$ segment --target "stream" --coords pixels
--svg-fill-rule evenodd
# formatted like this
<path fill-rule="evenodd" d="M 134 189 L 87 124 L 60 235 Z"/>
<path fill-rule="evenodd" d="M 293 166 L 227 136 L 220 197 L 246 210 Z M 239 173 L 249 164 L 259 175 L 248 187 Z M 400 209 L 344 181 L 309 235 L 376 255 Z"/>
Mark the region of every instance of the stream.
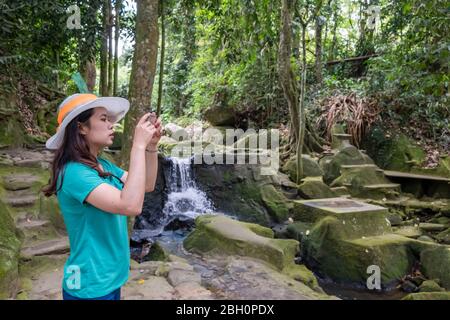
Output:
<path fill-rule="evenodd" d="M 184 258 L 202 275 L 202 279 L 207 281 L 225 273 L 225 266 L 220 264 L 212 264 L 198 255 L 187 252 L 183 246 L 183 241 L 195 225 L 194 220 L 199 215 L 212 213 L 216 214 L 214 205 L 207 195 L 197 186 L 191 165 L 191 158 L 166 158 L 170 165 L 164 169 L 165 184 L 165 199 L 161 212 L 152 212 L 152 220 L 140 220 L 140 229 L 134 229 L 131 235 L 131 257 L 139 262 L 139 257 L 142 257 L 142 251 L 146 244 L 151 244 L 157 241 L 166 252 Z M 362 288 L 350 288 L 318 277 L 319 284 L 327 294 L 336 296 L 342 299 L 349 300 L 369 299 L 374 300 L 399 300 L 407 294 L 399 289 L 395 289 L 388 291 L 372 291 Z M 233 287 L 240 284 L 231 284 Z"/>

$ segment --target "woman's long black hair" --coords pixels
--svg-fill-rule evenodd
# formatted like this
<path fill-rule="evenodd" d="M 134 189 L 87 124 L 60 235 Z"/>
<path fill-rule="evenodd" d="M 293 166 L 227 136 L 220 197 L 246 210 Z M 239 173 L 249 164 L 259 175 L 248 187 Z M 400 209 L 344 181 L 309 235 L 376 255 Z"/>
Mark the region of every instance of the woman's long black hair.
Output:
<path fill-rule="evenodd" d="M 51 168 L 52 169 L 51 176 L 49 180 L 49 184 L 43 187 L 42 191 L 47 198 L 58 192 L 63 183 L 63 176 L 57 191 L 57 186 L 58 176 L 63 169 L 66 163 L 71 161 L 83 163 L 96 170 L 100 177 L 115 176 L 122 184 L 122 181 L 116 176 L 109 172 L 102 171 L 97 160 L 89 150 L 89 147 L 83 136 L 80 133 L 78 123 L 80 123 L 90 128 L 89 118 L 94 114 L 94 109 L 92 108 L 81 113 L 76 117 L 67 125 L 62 145 L 55 152 Z"/>

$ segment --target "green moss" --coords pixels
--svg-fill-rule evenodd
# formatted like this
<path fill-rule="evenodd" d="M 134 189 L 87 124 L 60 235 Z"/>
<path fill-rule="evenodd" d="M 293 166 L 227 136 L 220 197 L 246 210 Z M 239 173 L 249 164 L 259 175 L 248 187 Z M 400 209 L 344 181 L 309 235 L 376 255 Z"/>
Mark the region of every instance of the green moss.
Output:
<path fill-rule="evenodd" d="M 281 270 L 288 264 L 293 262 L 295 255 L 299 250 L 299 244 L 297 241 L 288 239 L 274 239 L 261 236 L 252 231 L 248 223 L 244 223 L 222 216 L 203 215 L 196 218 L 196 229 L 184 240 L 184 245 L 187 250 L 201 253 L 222 254 L 233 254 L 252 257 L 262 260 Z M 255 227 L 264 234 L 268 232 L 258 227 Z"/>
<path fill-rule="evenodd" d="M 307 199 L 315 199 L 332 198 L 337 196 L 330 188 L 330 187 L 323 182 L 321 177 L 308 177 L 303 179 L 303 181 L 298 187 L 298 191 L 301 197 Z"/>
<path fill-rule="evenodd" d="M 438 246 L 421 251 L 420 259 L 423 272 L 428 278 L 433 279 L 439 279 L 441 284 L 445 289 L 450 290 L 450 247 L 446 246 Z"/>
<path fill-rule="evenodd" d="M 294 263 L 292 263 L 285 267 L 282 272 L 295 280 L 299 281 L 305 284 L 309 287 L 314 290 L 320 291 L 321 289 L 318 283 L 317 279 L 311 270 L 309 270 L 306 266 L 302 265 L 298 265 Z"/>
<path fill-rule="evenodd" d="M 307 155 L 302 155 L 302 161 L 304 174 L 301 178 L 307 177 L 318 176 L 323 176 L 324 173 L 316 160 Z M 297 159 L 295 155 L 289 159 L 282 167 L 282 172 L 286 173 L 292 181 L 297 181 Z"/>
<path fill-rule="evenodd" d="M 319 221 L 312 229 L 309 236 L 304 238 L 302 242 L 302 251 L 308 262 L 311 266 L 315 266 L 319 272 L 329 277 L 338 282 L 345 283 L 358 283 L 364 286 L 368 277 L 367 268 L 371 265 L 376 265 L 380 267 L 381 273 L 381 284 L 386 287 L 391 285 L 400 279 L 410 271 L 415 260 L 413 250 L 408 246 L 410 239 L 390 234 L 375 236 L 350 239 L 346 238 L 348 232 L 343 231 L 342 222 L 334 217 L 326 217 Z"/>
<path fill-rule="evenodd" d="M 426 280 L 419 286 L 420 292 L 440 292 L 445 291 L 445 289 L 440 287 L 439 284 L 432 280 Z"/>
<path fill-rule="evenodd" d="M 418 293 L 413 293 L 409 294 L 402 299 L 403 300 L 450 300 L 450 292 L 420 292 Z"/>
<path fill-rule="evenodd" d="M 169 256 L 168 254 L 160 244 L 156 241 L 157 242 L 153 243 L 149 253 L 147 257 L 146 255 L 145 261 L 169 261 Z"/>
<path fill-rule="evenodd" d="M 18 261 L 21 242 L 18 237 L 14 223 L 14 221 L 11 216 L 7 207 L 1 200 L 0 202 L 0 279 L 0 299 L 8 298 L 15 295 L 16 287 L 17 289 L 18 269 Z"/>
<path fill-rule="evenodd" d="M 267 209 L 269 213 L 276 222 L 282 222 L 287 220 L 289 212 L 289 208 L 293 206 L 288 202 L 286 197 L 272 185 L 264 185 L 261 189 L 261 198 Z"/>

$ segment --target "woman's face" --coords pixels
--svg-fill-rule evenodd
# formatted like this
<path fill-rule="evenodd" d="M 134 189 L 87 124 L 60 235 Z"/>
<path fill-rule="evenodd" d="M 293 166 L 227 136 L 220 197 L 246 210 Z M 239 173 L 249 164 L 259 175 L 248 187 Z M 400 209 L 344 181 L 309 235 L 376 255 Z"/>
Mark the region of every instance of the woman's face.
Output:
<path fill-rule="evenodd" d="M 110 120 L 110 118 L 107 113 L 106 108 L 102 107 L 95 107 L 93 115 L 89 119 L 89 128 L 86 126 L 80 126 L 80 133 L 83 134 L 88 144 L 100 148 L 112 145 L 114 137 L 113 124 Z"/>

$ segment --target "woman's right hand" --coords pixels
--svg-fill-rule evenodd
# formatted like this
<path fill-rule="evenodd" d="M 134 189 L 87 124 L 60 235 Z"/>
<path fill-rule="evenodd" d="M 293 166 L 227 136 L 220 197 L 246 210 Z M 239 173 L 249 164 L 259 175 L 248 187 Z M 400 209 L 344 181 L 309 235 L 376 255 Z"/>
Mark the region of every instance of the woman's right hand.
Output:
<path fill-rule="evenodd" d="M 150 117 L 151 113 L 146 113 L 141 117 L 136 126 L 134 135 L 133 144 L 134 145 L 139 146 L 143 148 L 146 148 L 147 144 L 150 142 L 154 135 L 156 131 L 155 127 L 154 126 L 150 121 Z"/>

